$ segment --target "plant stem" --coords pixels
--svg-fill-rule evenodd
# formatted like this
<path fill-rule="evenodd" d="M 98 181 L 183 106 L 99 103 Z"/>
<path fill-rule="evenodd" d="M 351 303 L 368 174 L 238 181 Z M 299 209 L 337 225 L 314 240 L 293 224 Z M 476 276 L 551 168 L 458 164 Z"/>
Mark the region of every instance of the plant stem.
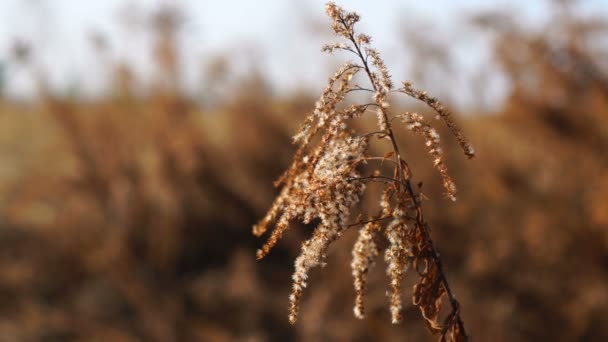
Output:
<path fill-rule="evenodd" d="M 446 291 L 452 309 L 452 313 L 456 317 L 460 331 L 466 340 L 468 340 L 463 321 L 460 316 L 459 308 L 459 304 L 452 292 L 444 272 L 440 258 L 430 234 L 430 227 L 425 221 L 423 216 L 422 205 L 411 184 L 410 178 L 411 172 L 406 162 L 402 159 L 394 133 L 385 108 L 379 106 L 386 123 L 386 133 L 390 140 L 397 160 L 398 175 L 400 181 L 394 180 L 397 189 L 401 189 L 401 185 L 405 185 L 405 189 L 415 205 L 417 214 L 416 219 L 417 222 L 416 227 L 424 236 L 433 260 L 436 264 L 441 282 Z M 363 54 L 360 47 L 351 31 L 349 34 L 349 39 L 354 45 L 357 55 L 361 60 L 365 71 L 372 85 L 374 92 L 379 91 L 373 80 L 372 74 L 367 59 Z M 343 17 L 341 20 L 344 27 L 349 27 Z M 404 169 L 404 165 L 407 170 L 407 175 Z"/>

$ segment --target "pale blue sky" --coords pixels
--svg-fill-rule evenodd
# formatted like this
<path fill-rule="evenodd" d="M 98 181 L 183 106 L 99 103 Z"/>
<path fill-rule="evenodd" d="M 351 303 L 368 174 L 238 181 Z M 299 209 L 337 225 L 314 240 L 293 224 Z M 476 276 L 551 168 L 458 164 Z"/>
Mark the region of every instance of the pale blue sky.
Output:
<path fill-rule="evenodd" d="M 0 5 L 0 60 L 6 60 L 11 42 L 18 38 L 33 42 L 36 47 L 36 58 L 34 65 L 48 73 L 51 83 L 61 90 L 77 83 L 82 93 L 93 94 L 107 86 L 108 76 L 102 64 L 126 59 L 133 63 L 140 73 L 151 78 L 150 35 L 143 30 L 127 30 L 119 18 L 129 15 L 136 17 L 166 3 L 178 3 L 186 10 L 187 22 L 181 43 L 186 84 L 193 89 L 200 81 L 202 66 L 209 56 L 228 54 L 234 59 L 234 63 L 246 73 L 253 59 L 269 73 L 273 85 L 279 91 L 288 92 L 298 87 L 316 87 L 323 82 L 330 67 L 340 59 L 319 54 L 320 45 L 331 38 L 323 10 L 326 0 L 267 0 L 263 1 L 241 0 L 225 1 L 203 0 L 115 0 L 93 1 L 53 0 L 1 0 Z M 425 1 L 403 0 L 345 0 L 337 2 L 344 7 L 362 13 L 361 29 L 374 37 L 375 44 L 384 55 L 394 74 L 406 73 L 407 52 L 399 32 L 401 26 L 414 22 L 428 24 L 430 36 L 454 32 L 453 28 L 461 24 L 465 14 L 485 8 L 511 8 L 522 14 L 522 22 L 534 23 L 543 20 L 546 2 L 539 0 L 460 0 L 429 0 Z M 449 37 L 465 61 L 474 66 L 487 51 L 485 43 L 467 36 Z M 31 73 L 18 67 L 10 67 L 7 71 L 9 93 L 20 96 L 33 93 Z M 88 43 L 91 31 L 99 32 L 108 37 L 112 48 L 107 56 L 96 56 Z M 608 0 L 588 0 L 585 7 L 587 11 L 608 11 Z"/>

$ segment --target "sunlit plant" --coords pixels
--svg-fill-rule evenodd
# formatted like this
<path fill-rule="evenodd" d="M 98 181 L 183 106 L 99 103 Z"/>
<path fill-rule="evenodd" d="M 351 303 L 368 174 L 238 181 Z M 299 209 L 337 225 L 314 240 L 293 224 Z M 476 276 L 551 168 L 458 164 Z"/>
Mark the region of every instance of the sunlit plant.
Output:
<path fill-rule="evenodd" d="M 296 323 L 302 292 L 307 285 L 309 269 L 324 264 L 328 248 L 345 230 L 359 227 L 359 235 L 353 249 L 351 266 L 356 294 L 354 313 L 357 318 L 364 318 L 364 298 L 367 274 L 378 256 L 383 252 L 389 283 L 389 306 L 393 324 L 402 320 L 402 279 L 410 268 L 420 277 L 413 289 L 412 302 L 419 307 L 431 333 L 440 334 L 440 340 L 462 341 L 467 339 L 458 303 L 449 285 L 422 209 L 423 197 L 412 184 L 412 172 L 399 148 L 396 129 L 403 127 L 423 138 L 434 165 L 441 177 L 446 197 L 456 200 L 456 188 L 446 166 L 438 132 L 422 115 L 412 112 L 392 113 L 389 97 L 396 94 L 402 94 L 422 101 L 433 109 L 455 136 L 464 152 L 469 158 L 474 156 L 474 151 L 452 120 L 450 114 L 439 101 L 405 81 L 400 88 L 395 88 L 388 70 L 378 51 L 371 46 L 371 36 L 356 33 L 355 26 L 360 19 L 358 13 L 348 12 L 331 2 L 325 8 L 332 21 L 332 29 L 342 41 L 322 47 L 324 52 L 344 51 L 355 56 L 357 62 L 349 62 L 340 67 L 331 78 L 312 111 L 294 137 L 294 143 L 300 144 L 292 164 L 275 184 L 281 191 L 266 215 L 252 230 L 259 237 L 272 227 L 270 237 L 257 254 L 258 260 L 266 256 L 292 222 L 298 221 L 307 224 L 317 223 L 311 238 L 303 243 L 300 255 L 296 258 L 289 312 L 289 322 Z M 358 205 L 366 192 L 366 186 L 371 182 L 379 183 L 383 186 L 377 212 L 366 213 Z M 350 122 L 367 114 L 374 114 L 377 118 L 377 130 L 359 133 Z M 391 148 L 382 155 L 370 155 L 370 144 L 377 139 L 389 141 Z M 352 93 L 369 94 L 369 101 L 357 104 L 346 104 L 347 96 Z M 440 309 L 446 299 L 451 309 L 443 321 L 439 322 Z M 360 73 L 368 85 L 354 83 Z M 381 252 L 381 239 L 385 239 L 387 247 Z M 382 164 L 392 165 L 389 172 Z"/>

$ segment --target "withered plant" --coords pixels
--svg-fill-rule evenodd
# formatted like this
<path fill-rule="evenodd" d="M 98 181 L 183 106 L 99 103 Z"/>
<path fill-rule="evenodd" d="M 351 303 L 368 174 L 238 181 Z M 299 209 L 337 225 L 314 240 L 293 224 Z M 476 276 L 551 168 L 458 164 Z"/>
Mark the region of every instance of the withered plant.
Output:
<path fill-rule="evenodd" d="M 357 318 L 364 318 L 364 300 L 367 273 L 381 251 L 381 246 L 387 245 L 384 253 L 390 285 L 389 298 L 392 323 L 399 323 L 402 318 L 402 278 L 411 267 L 420 278 L 413 289 L 412 303 L 419 307 L 430 331 L 434 334 L 440 334 L 440 341 L 458 341 L 467 340 L 458 302 L 450 288 L 440 259 L 430 234 L 430 228 L 423 214 L 423 195 L 412 184 L 412 172 L 399 147 L 394 119 L 398 119 L 406 129 L 420 135 L 424 140 L 433 163 L 440 175 L 448 198 L 455 200 L 456 188 L 445 163 L 439 135 L 434 127 L 421 115 L 411 112 L 392 114 L 389 96 L 393 94 L 403 94 L 424 102 L 434 110 L 455 136 L 467 157 L 473 157 L 474 151 L 452 120 L 450 114 L 438 100 L 415 88 L 408 82 L 404 82 L 401 88 L 395 89 L 388 70 L 378 51 L 370 45 L 371 36 L 355 33 L 355 24 L 361 19 L 357 13 L 348 12 L 330 1 L 325 9 L 332 22 L 332 29 L 343 41 L 324 46 L 323 51 L 331 53 L 339 50 L 356 55 L 356 62 L 349 62 L 340 67 L 332 77 L 313 110 L 293 140 L 299 145 L 292 164 L 274 184 L 282 189 L 266 215 L 252 230 L 257 237 L 273 227 L 269 238 L 257 254 L 258 260 L 266 256 L 292 222 L 299 221 L 305 224 L 316 224 L 312 237 L 303 243 L 300 255 L 296 258 L 289 312 L 289 322 L 296 323 L 302 291 L 307 285 L 309 269 L 324 263 L 329 246 L 349 228 L 360 227 L 358 239 L 353 247 L 351 264 L 356 294 L 354 313 Z M 370 212 L 358 205 L 365 194 L 366 186 L 373 182 L 382 185 L 378 208 Z M 377 130 L 358 133 L 351 121 L 369 113 L 377 115 Z M 371 155 L 371 140 L 388 140 L 392 148 L 383 155 Z M 370 100 L 361 104 L 347 104 L 347 96 L 352 93 L 370 94 Z M 439 317 L 442 304 L 446 299 L 451 308 L 442 323 Z M 362 74 L 368 86 L 355 83 L 358 74 Z M 391 165 L 390 171 L 383 167 L 386 163 Z"/>

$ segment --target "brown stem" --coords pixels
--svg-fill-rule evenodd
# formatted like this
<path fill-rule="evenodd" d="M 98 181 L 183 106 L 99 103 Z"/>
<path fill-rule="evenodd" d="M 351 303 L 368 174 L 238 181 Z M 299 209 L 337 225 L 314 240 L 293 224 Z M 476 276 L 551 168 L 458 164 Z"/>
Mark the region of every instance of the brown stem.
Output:
<path fill-rule="evenodd" d="M 387 132 L 383 131 L 374 131 L 358 136 L 363 138 L 368 137 L 374 135 L 379 135 L 379 138 L 381 138 L 387 135 Z"/>
<path fill-rule="evenodd" d="M 466 341 L 468 338 L 464 325 L 459 313 L 459 305 L 447 281 L 440 258 L 430 234 L 430 227 L 424 220 L 421 203 L 411 184 L 410 179 L 411 172 L 410 172 L 406 162 L 402 159 L 391 124 L 388 118 L 385 108 L 379 105 L 387 125 L 386 132 L 390 140 L 397 159 L 398 176 L 400 181 L 393 179 L 398 189 L 403 183 L 408 194 L 412 199 L 417 211 L 417 222 L 416 226 L 425 238 L 431 253 L 431 256 L 437 267 L 440 279 L 447 293 L 452 309 L 452 313 L 456 314 L 459 327 Z M 348 35 L 349 40 L 353 43 L 357 53 L 363 64 L 364 69 L 372 85 L 373 91 L 379 91 L 373 81 L 372 73 L 367 60 L 363 55 L 359 45 L 354 37 L 351 28 Z M 348 27 L 344 19 L 340 18 L 343 25 Z M 408 169 L 407 176 L 404 170 L 404 165 Z"/>
<path fill-rule="evenodd" d="M 350 224 L 347 226 L 348 228 L 356 226 L 380 221 L 391 218 L 393 218 L 393 216 L 391 215 L 387 215 L 389 216 L 386 216 L 378 218 L 365 221 L 357 222 Z"/>
<path fill-rule="evenodd" d="M 386 157 L 363 157 L 353 161 L 353 164 L 358 163 L 364 161 L 378 161 L 385 162 L 383 161 L 394 163 L 396 166 L 397 162 L 391 159 L 387 159 Z"/>
<path fill-rule="evenodd" d="M 347 178 L 348 181 L 358 181 L 367 180 L 378 181 L 388 183 L 394 183 L 401 184 L 401 182 L 400 180 L 390 177 L 378 175 L 378 176 L 355 177 Z M 405 183 L 404 183 L 401 185 L 405 185 Z"/>

